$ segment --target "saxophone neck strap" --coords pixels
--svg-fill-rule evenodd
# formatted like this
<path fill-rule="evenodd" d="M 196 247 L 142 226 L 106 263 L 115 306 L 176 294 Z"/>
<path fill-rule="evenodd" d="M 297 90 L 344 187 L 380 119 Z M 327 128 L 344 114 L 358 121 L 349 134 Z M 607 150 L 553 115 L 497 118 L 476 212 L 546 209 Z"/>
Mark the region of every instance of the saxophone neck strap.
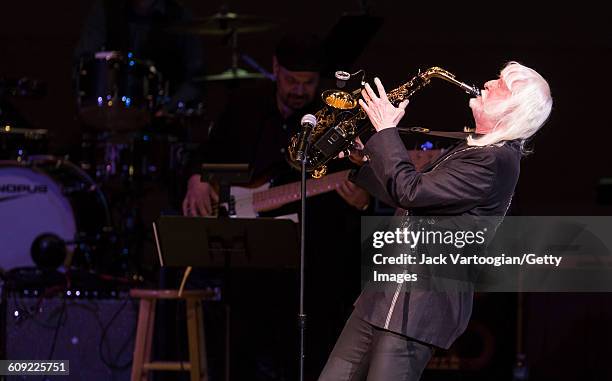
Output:
<path fill-rule="evenodd" d="M 472 129 L 464 128 L 464 132 L 446 131 L 433 131 L 427 128 L 421 127 L 398 127 L 399 132 L 403 134 L 416 133 L 420 133 L 429 135 L 433 136 L 437 136 L 455 139 L 461 139 L 465 140 L 469 135 L 476 135 Z"/>

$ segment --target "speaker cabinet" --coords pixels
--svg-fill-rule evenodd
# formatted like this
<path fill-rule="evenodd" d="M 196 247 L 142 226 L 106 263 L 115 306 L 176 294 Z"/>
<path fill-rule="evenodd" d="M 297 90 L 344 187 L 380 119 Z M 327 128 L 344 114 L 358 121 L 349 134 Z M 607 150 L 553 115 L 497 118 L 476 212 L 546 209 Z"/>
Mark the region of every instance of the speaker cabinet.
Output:
<path fill-rule="evenodd" d="M 129 380 L 137 319 L 137 302 L 131 299 L 125 292 L 107 291 L 103 292 L 71 290 L 62 292 L 61 296 L 40 297 L 40 291 L 30 290 L 5 292 L 2 299 L 3 314 L 3 358 L 10 360 L 69 360 L 70 376 L 62 376 L 63 380 L 87 381 L 108 380 Z M 12 376 L 4 379 L 11 380 L 28 379 L 32 376 Z"/>

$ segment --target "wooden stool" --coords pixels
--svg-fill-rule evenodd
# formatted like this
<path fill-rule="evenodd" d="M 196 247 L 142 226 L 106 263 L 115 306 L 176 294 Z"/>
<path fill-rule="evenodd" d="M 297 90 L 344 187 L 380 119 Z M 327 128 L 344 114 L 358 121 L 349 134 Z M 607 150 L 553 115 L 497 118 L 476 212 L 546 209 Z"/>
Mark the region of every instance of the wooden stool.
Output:
<path fill-rule="evenodd" d="M 201 300 L 211 300 L 214 296 L 214 291 L 192 290 L 184 291 L 180 298 L 177 290 L 159 290 L 133 289 L 129 292 L 131 297 L 140 299 L 138 321 L 132 368 L 131 381 L 147 381 L 149 371 L 161 370 L 166 371 L 189 371 L 191 375 L 190 381 L 204 381 L 208 380 L 202 308 Z M 187 330 L 189 353 L 189 362 L 179 362 L 161 361 L 151 362 L 151 354 L 153 339 L 156 304 L 157 299 L 182 299 L 186 301 Z"/>

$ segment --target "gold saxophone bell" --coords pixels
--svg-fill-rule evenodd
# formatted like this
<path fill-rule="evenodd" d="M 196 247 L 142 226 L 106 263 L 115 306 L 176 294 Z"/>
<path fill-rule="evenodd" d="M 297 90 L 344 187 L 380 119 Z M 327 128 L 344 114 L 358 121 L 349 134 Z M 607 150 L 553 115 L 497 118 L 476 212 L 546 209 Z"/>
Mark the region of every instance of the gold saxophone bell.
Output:
<path fill-rule="evenodd" d="M 342 110 L 350 110 L 355 108 L 358 103 L 354 96 L 348 92 L 336 90 L 325 90 L 321 95 L 324 102 L 329 106 L 335 109 Z"/>

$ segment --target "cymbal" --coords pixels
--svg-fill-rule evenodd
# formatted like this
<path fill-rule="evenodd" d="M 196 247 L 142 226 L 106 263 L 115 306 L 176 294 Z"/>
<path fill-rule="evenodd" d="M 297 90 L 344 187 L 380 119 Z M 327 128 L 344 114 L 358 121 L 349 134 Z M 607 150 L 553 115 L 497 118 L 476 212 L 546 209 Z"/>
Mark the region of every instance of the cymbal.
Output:
<path fill-rule="evenodd" d="M 248 33 L 253 33 L 266 31 L 279 26 L 270 20 L 262 18 L 258 16 L 250 15 L 241 15 L 229 12 L 230 13 L 217 13 L 210 17 L 200 18 L 184 23 L 171 25 L 166 28 L 166 32 L 178 34 L 203 35 L 221 36 L 226 35 L 232 32 L 236 32 L 241 34 Z"/>
<path fill-rule="evenodd" d="M 237 68 L 239 69 L 234 70 L 230 68 L 219 74 L 203 76 L 194 78 L 194 81 L 219 81 L 234 80 L 257 79 L 262 79 L 266 77 L 260 73 L 255 73 L 249 72 L 243 69 Z"/>

